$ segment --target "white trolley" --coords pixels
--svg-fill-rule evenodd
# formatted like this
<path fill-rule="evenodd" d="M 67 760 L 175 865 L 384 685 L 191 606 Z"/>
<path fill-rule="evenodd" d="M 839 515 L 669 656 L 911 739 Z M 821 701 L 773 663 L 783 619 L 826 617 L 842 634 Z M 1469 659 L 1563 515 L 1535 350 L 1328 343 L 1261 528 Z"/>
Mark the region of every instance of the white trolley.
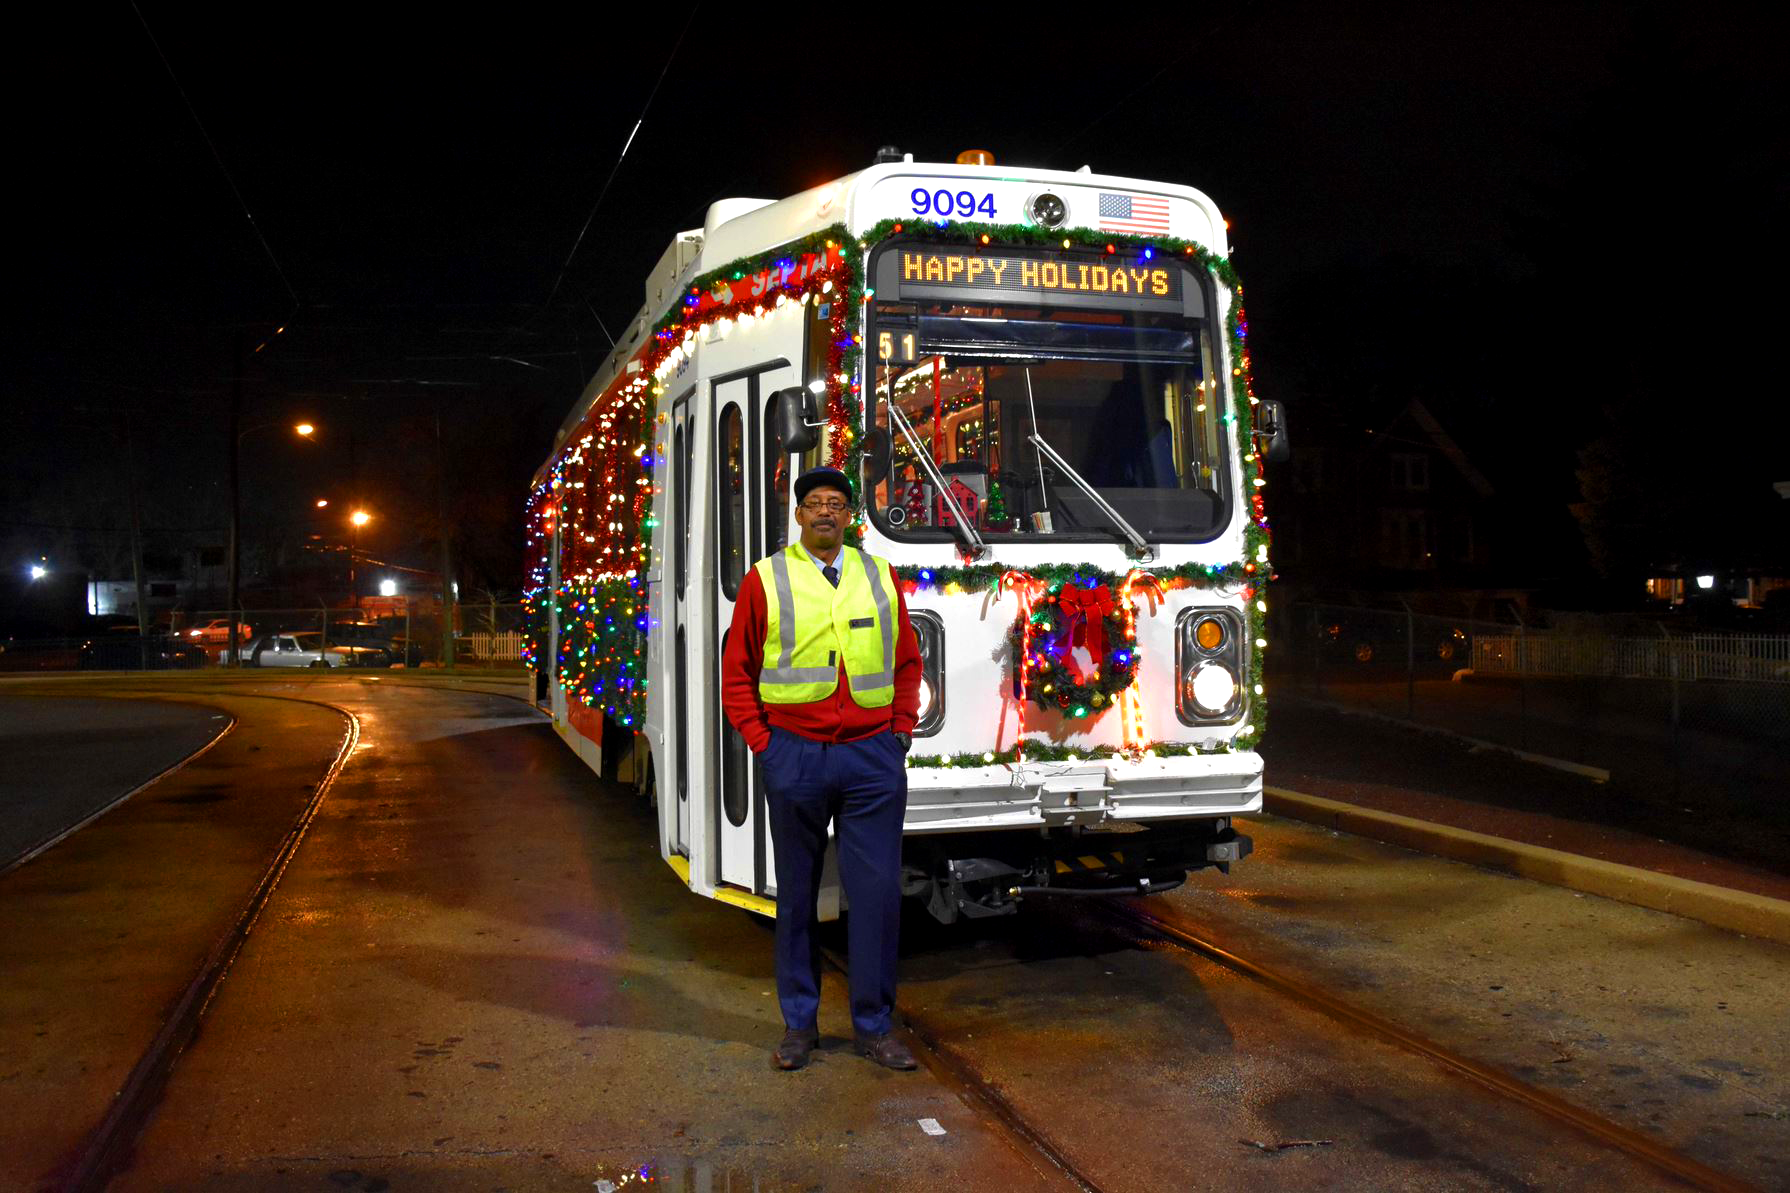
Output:
<path fill-rule="evenodd" d="M 829 462 L 861 480 L 861 545 L 896 568 L 922 648 L 925 682 L 909 770 L 904 886 L 941 919 L 1007 913 L 1034 891 L 1162 891 L 1203 866 L 1226 868 L 1251 850 L 1231 818 L 1261 809 L 1262 658 L 1269 563 L 1263 463 L 1285 449 L 1279 408 L 1250 394 L 1241 292 L 1226 258 L 1225 222 L 1210 199 L 1188 187 L 1100 175 L 967 164 L 923 164 L 888 152 L 864 171 L 776 202 L 732 198 L 713 204 L 701 229 L 678 233 L 647 280 L 644 307 L 569 415 L 531 493 L 531 658 L 555 723 L 581 758 L 656 800 L 661 854 L 696 893 L 773 913 L 776 883 L 761 774 L 720 708 L 719 660 L 741 580 L 756 560 L 792 541 L 791 479 L 805 467 Z M 829 871 L 821 915 L 839 914 L 839 885 Z"/>

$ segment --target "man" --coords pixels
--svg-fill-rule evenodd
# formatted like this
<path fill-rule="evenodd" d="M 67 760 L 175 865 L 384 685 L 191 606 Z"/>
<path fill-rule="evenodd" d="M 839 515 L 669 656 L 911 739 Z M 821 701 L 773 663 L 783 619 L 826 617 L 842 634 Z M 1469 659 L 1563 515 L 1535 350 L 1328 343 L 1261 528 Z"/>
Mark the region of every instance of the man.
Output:
<path fill-rule="evenodd" d="M 836 822 L 839 869 L 849 906 L 850 999 L 856 1051 L 883 1066 L 906 1070 L 917 1067 L 911 1052 L 891 1033 L 900 909 L 900 856 L 907 790 L 905 760 L 918 707 L 921 659 L 902 595 L 886 562 L 842 544 L 854 508 L 849 479 L 835 468 L 809 469 L 793 483 L 800 542 L 758 563 L 741 584 L 723 658 L 723 701 L 726 715 L 761 761 L 768 798 L 778 891 L 775 949 L 776 982 L 787 1033 L 772 1055 L 777 1069 L 801 1069 L 816 1045 L 820 979 L 817 901 L 830 822 Z"/>

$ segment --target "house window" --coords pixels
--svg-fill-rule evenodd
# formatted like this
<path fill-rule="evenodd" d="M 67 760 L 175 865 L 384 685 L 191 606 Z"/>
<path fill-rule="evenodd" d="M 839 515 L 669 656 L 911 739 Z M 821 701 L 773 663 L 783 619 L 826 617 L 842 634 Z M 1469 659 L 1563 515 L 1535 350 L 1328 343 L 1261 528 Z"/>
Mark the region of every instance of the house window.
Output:
<path fill-rule="evenodd" d="M 1452 556 L 1455 562 L 1469 565 L 1475 562 L 1473 524 L 1471 517 L 1463 514 L 1454 516 L 1452 527 Z"/>
<path fill-rule="evenodd" d="M 1403 569 L 1427 569 L 1435 566 L 1433 548 L 1430 540 L 1427 514 L 1420 510 L 1383 510 L 1381 517 L 1381 541 L 1380 560 L 1385 566 Z"/>
<path fill-rule="evenodd" d="M 1393 453 L 1390 458 L 1390 483 L 1393 488 L 1411 491 L 1423 491 L 1429 488 L 1428 456 L 1418 453 Z"/>

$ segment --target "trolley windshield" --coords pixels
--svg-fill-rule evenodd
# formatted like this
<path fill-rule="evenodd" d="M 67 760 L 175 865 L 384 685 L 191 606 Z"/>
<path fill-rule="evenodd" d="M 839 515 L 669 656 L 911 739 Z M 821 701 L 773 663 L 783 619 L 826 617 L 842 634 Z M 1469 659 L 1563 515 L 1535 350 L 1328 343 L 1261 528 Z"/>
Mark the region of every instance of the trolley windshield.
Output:
<path fill-rule="evenodd" d="M 874 424 L 890 432 L 893 465 L 869 496 L 870 516 L 892 537 L 930 540 L 950 537 L 953 513 L 939 493 L 940 481 L 983 534 L 1027 539 L 1110 539 L 1122 533 L 1088 490 L 1094 490 L 1148 540 L 1199 541 L 1215 537 L 1228 520 L 1226 402 L 1213 368 L 1212 298 L 1205 273 L 1176 261 L 1081 252 L 949 247 L 897 242 L 884 245 L 873 263 L 874 294 L 869 332 Z"/>

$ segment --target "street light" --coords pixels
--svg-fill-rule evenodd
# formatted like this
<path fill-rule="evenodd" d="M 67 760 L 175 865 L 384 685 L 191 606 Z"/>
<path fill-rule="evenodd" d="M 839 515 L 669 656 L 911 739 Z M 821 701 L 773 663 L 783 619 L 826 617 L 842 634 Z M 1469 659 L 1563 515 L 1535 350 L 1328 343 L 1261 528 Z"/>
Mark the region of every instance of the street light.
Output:
<path fill-rule="evenodd" d="M 44 566 L 40 564 L 34 564 L 30 566 L 29 573 L 32 581 L 36 581 L 44 578 L 48 573 L 48 569 Z"/>
<path fill-rule="evenodd" d="M 348 516 L 352 527 L 349 576 L 351 603 L 353 607 L 358 609 L 358 591 L 355 581 L 355 564 L 358 551 L 358 533 L 360 528 L 372 520 L 372 516 L 363 509 L 356 509 Z"/>

